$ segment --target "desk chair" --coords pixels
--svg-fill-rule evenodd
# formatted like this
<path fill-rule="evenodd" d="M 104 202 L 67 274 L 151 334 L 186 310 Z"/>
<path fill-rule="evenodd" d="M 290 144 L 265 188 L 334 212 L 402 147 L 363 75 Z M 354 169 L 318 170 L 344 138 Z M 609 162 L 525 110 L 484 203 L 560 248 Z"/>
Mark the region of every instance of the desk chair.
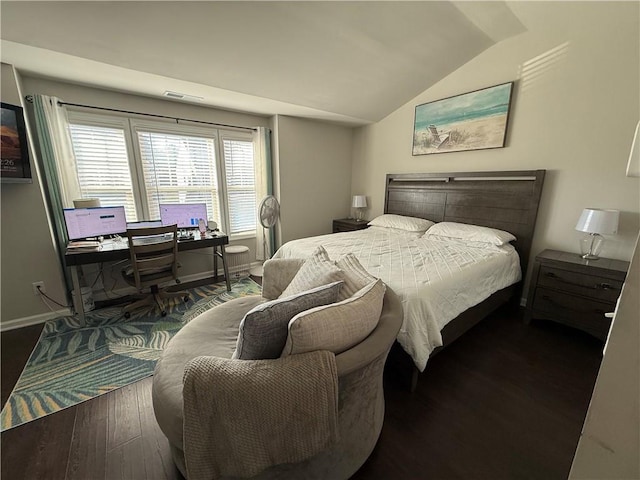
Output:
<path fill-rule="evenodd" d="M 132 311 L 144 306 L 157 305 L 163 317 L 168 313 L 164 300 L 168 298 L 182 297 L 185 304 L 189 299 L 189 294 L 184 291 L 169 291 L 159 288 L 159 284 L 172 280 L 180 284 L 177 274 L 178 265 L 177 260 L 177 225 L 131 229 L 126 231 L 130 253 L 131 264 L 122 270 L 123 278 L 131 285 L 136 287 L 139 293 L 138 300 L 124 307 L 123 311 L 126 318 L 130 317 Z M 150 286 L 150 293 L 142 295 L 142 290 Z"/>

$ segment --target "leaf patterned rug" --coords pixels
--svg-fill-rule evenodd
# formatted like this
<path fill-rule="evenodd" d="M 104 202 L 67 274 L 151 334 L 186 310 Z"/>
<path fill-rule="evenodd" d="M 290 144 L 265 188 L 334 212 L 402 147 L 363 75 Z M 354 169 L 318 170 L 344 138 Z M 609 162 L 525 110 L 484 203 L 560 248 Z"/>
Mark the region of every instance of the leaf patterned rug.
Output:
<path fill-rule="evenodd" d="M 9 429 L 109 392 L 152 375 L 157 361 L 162 351 L 172 337 L 187 323 L 201 313 L 217 305 L 241 296 L 260 294 L 260 286 L 247 277 L 232 285 L 232 292 L 227 292 L 224 284 L 200 287 L 189 290 L 191 301 L 185 304 L 179 299 L 171 299 L 167 317 L 161 317 L 158 311 L 142 309 L 137 315 L 135 311 L 129 319 L 124 318 L 121 307 L 113 307 L 87 312 L 84 323 L 71 316 L 48 321 L 17 383 L 0 415 L 0 432 Z"/>

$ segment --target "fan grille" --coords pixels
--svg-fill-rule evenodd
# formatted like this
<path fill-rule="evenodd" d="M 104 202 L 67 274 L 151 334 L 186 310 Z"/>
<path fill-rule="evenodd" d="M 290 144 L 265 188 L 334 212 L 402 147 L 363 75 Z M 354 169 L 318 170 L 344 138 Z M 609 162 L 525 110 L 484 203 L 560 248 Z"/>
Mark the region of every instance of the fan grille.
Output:
<path fill-rule="evenodd" d="M 273 226 L 276 222 L 279 215 L 279 204 L 277 200 L 274 196 L 266 196 L 262 201 L 259 208 L 259 220 L 261 224 L 264 228 L 269 228 Z"/>

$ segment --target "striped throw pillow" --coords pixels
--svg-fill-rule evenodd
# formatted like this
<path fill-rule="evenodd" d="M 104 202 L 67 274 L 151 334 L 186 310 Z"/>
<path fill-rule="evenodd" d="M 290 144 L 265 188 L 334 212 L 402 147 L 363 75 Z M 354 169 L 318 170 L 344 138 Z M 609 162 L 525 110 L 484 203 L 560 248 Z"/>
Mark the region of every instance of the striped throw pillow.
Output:
<path fill-rule="evenodd" d="M 353 253 L 348 253 L 336 261 L 336 266 L 344 272 L 344 284 L 338 296 L 338 301 L 341 301 L 350 297 L 367 285 L 378 280 L 368 272 L 367 272 Z"/>
<path fill-rule="evenodd" d="M 344 280 L 344 274 L 329 257 L 324 247 L 318 246 L 310 258 L 308 258 L 298 271 L 290 283 L 278 298 L 282 298 L 293 295 L 324 285 L 338 281 Z"/>

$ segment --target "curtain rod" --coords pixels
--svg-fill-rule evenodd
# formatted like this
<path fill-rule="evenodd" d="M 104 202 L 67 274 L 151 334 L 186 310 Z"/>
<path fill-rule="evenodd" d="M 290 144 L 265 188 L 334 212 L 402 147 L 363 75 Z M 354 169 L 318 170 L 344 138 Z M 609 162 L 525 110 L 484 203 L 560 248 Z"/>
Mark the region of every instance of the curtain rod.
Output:
<path fill-rule="evenodd" d="M 254 131 L 258 131 L 256 128 L 239 126 L 219 123 L 188 119 L 178 117 L 153 114 L 131 111 L 87 105 L 58 101 L 58 105 L 62 105 L 93 109 L 121 113 L 145 116 L 175 120 L 176 122 L 183 121 L 209 125 Z M 29 103 L 33 103 L 33 95 L 28 95 L 24 97 Z"/>

